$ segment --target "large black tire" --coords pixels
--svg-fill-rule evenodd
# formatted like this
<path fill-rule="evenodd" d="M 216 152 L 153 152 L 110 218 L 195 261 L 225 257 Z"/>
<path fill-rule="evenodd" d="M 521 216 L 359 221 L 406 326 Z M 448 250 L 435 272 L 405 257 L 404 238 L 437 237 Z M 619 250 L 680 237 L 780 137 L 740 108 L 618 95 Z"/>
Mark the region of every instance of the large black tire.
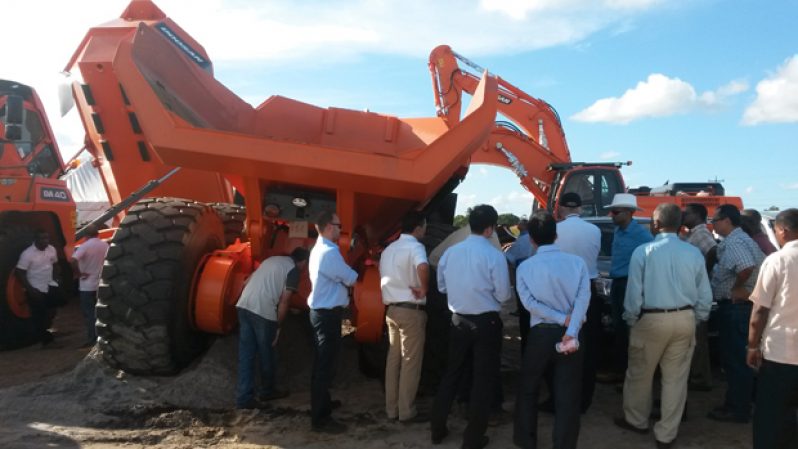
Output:
<path fill-rule="evenodd" d="M 208 347 L 209 336 L 193 329 L 191 325 L 189 299 L 194 273 L 203 256 L 223 246 L 224 230 L 220 219 L 210 206 L 188 200 L 168 198 L 142 200 L 131 208 L 113 237 L 105 263 L 98 295 L 97 314 L 97 329 L 102 356 L 113 367 L 137 374 L 175 374 Z"/>
<path fill-rule="evenodd" d="M 234 244 L 237 238 L 242 242 L 248 241 L 245 225 L 246 225 L 246 208 L 240 205 L 224 203 L 214 203 L 211 205 L 223 223 L 225 240 L 225 245 Z"/>
<path fill-rule="evenodd" d="M 14 275 L 14 271 L 20 255 L 33 242 L 33 233 L 31 229 L 16 227 L 2 227 L 0 231 L 0 350 L 15 349 L 30 345 L 39 340 L 31 319 L 18 317 L 10 310 L 6 293 L 6 288 L 9 278 Z"/>

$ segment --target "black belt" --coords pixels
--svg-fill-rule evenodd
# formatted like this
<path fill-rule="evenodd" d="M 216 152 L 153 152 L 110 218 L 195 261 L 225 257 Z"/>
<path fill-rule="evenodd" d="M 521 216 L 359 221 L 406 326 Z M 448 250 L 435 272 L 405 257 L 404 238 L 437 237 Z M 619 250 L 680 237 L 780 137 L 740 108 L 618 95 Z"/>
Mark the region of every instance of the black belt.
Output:
<path fill-rule="evenodd" d="M 561 329 L 566 327 L 555 323 L 539 323 L 532 327 L 545 328 Z"/>
<path fill-rule="evenodd" d="M 748 300 L 740 299 L 736 299 L 722 298 L 715 301 L 720 305 L 721 304 L 752 304 L 752 302 Z"/>
<path fill-rule="evenodd" d="M 691 310 L 694 308 L 691 304 L 686 306 L 678 307 L 679 308 L 661 309 L 650 309 L 644 308 L 642 309 L 642 313 L 668 313 L 682 311 L 687 310 Z"/>
<path fill-rule="evenodd" d="M 398 307 L 410 309 L 423 311 L 427 308 L 424 304 L 405 302 L 399 302 L 395 303 L 390 303 L 389 306 L 393 306 Z"/>

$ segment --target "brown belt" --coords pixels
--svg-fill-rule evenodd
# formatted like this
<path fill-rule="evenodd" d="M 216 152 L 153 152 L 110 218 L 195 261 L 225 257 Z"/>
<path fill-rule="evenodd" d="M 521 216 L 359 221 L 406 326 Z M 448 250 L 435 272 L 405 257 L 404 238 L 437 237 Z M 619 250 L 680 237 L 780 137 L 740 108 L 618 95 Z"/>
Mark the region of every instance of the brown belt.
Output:
<path fill-rule="evenodd" d="M 650 309 L 644 308 L 642 309 L 642 313 L 668 313 L 682 311 L 687 310 L 691 310 L 694 308 L 691 304 L 686 306 L 678 307 L 679 308 L 661 309 Z"/>
<path fill-rule="evenodd" d="M 398 307 L 410 309 L 423 311 L 427 308 L 424 304 L 420 304 L 407 302 L 399 302 L 397 303 L 390 303 L 389 306 L 393 306 Z"/>

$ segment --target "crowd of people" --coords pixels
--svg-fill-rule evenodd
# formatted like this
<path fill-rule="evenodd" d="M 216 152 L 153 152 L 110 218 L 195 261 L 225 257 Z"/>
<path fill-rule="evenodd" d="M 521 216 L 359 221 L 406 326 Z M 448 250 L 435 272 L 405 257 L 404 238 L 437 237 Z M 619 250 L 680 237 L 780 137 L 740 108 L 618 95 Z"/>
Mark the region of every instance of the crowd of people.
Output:
<path fill-rule="evenodd" d="M 519 224 L 519 239 L 502 253 L 495 236 L 498 214 L 491 205 L 478 205 L 471 210 L 466 229 L 451 235 L 428 259 L 422 240 L 426 229 L 426 217 L 414 211 L 402 219 L 400 236 L 383 250 L 379 264 L 389 348 L 385 368 L 385 411 L 387 418 L 406 423 L 429 422 L 432 444 L 441 444 L 449 435 L 447 422 L 454 400 L 464 393 L 468 401 L 462 448 L 482 448 L 490 444 L 486 432 L 491 414 L 503 400 L 500 371 L 503 324 L 499 312 L 505 303 L 516 297 L 522 337 L 522 362 L 514 410 L 513 443 L 522 448 L 537 448 L 539 411 L 554 412 L 553 448 L 576 448 L 582 414 L 590 408 L 597 376 L 602 302 L 596 287 L 601 236 L 600 228 L 581 218 L 581 198 L 575 192 L 562 195 L 556 216 L 541 210 Z M 717 306 L 720 359 L 727 385 L 724 401 L 706 415 L 716 421 L 743 424 L 753 420 L 754 448 L 779 448 L 795 437 L 798 385 L 798 208 L 779 213 L 774 228 L 779 250 L 761 233 L 758 213 L 728 205 L 719 206 L 709 221 L 720 242 L 709 229 L 707 208 L 693 203 L 682 210 L 675 204 L 659 204 L 647 229 L 633 217 L 638 208 L 634 194 L 618 194 L 607 208 L 615 226 L 610 273 L 612 312 L 615 334 L 613 369 L 605 378 L 622 380 L 623 412 L 613 423 L 626 430 L 646 435 L 652 429 L 657 448 L 671 448 L 677 438 L 689 389 L 704 391 L 713 388 L 706 325 L 714 302 Z M 345 433 L 346 425 L 332 418 L 332 411 L 342 404 L 329 396 L 341 339 L 341 321 L 357 273 L 347 265 L 337 246 L 341 223 L 336 213 L 325 212 L 316 221 L 319 238 L 310 252 L 298 247 L 290 257 L 268 258 L 252 277 L 238 304 L 241 327 L 237 405 L 241 408 L 257 407 L 259 402 L 288 394 L 274 385 L 274 350 L 288 295 L 296 289 L 299 272 L 307 265 L 312 288 L 308 301 L 315 348 L 311 387 L 311 422 L 314 432 Z M 434 287 L 445 296 L 451 315 L 446 366 L 429 411 L 415 406 L 425 346 L 427 294 Z M 659 417 L 652 423 L 653 382 L 660 378 Z M 252 376 L 255 353 L 260 359 L 262 382 L 257 396 Z M 541 402 L 538 393 L 545 382 L 550 396 Z"/>
<path fill-rule="evenodd" d="M 519 238 L 503 252 L 496 238 L 498 214 L 491 205 L 479 205 L 470 210 L 468 226 L 451 235 L 428 256 L 421 241 L 426 231 L 426 218 L 419 212 L 408 213 L 401 222 L 401 235 L 382 251 L 379 267 L 389 348 L 385 366 L 385 414 L 403 423 L 429 422 L 432 444 L 440 444 L 449 434 L 447 420 L 454 401 L 460 395 L 467 397 L 467 424 L 462 437 L 462 448 L 484 448 L 490 441 L 485 434 L 491 414 L 504 402 L 500 373 L 503 324 L 499 313 L 505 303 L 516 297 L 521 337 L 522 360 L 514 411 L 513 441 L 519 448 L 537 448 L 538 411 L 554 413 L 553 448 L 564 449 L 577 447 L 581 416 L 591 406 L 598 368 L 602 300 L 596 287 L 601 236 L 599 228 L 581 217 L 581 197 L 573 192 L 562 195 L 555 216 L 542 210 L 518 224 Z M 727 385 L 723 402 L 709 412 L 707 418 L 725 423 L 746 424 L 753 420 L 754 449 L 781 448 L 795 443 L 798 399 L 798 208 L 779 212 L 773 228 L 778 249 L 762 231 L 760 213 L 728 204 L 717 206 L 711 219 L 703 204 L 659 204 L 647 229 L 633 217 L 639 209 L 634 195 L 621 193 L 606 207 L 615 227 L 610 268 L 612 319 L 614 326 L 613 369 L 601 379 L 623 381 L 623 413 L 613 419 L 616 426 L 640 434 L 653 433 L 657 448 L 672 448 L 684 417 L 688 390 L 708 391 L 714 386 L 707 340 L 707 323 L 714 303 L 717 307 L 719 361 Z M 314 432 L 342 433 L 348 428 L 331 415 L 342 403 L 329 395 L 341 342 L 342 321 L 357 274 L 345 261 L 337 244 L 342 224 L 335 212 L 324 212 L 315 220 L 319 239 L 310 251 L 298 246 L 290 255 L 268 257 L 250 277 L 237 304 L 239 323 L 239 362 L 236 395 L 236 408 L 251 409 L 289 394 L 276 385 L 276 346 L 291 294 L 299 289 L 300 273 L 307 268 L 312 288 L 307 300 L 315 350 L 311 386 L 311 422 Z M 63 303 L 58 297 L 59 261 L 46 231 L 36 231 L 33 244 L 20 255 L 15 274 L 25 289 L 38 339 L 47 347 L 54 339 L 48 328 L 51 309 Z M 445 296 L 450 314 L 446 367 L 430 410 L 420 411 L 415 402 L 424 358 L 427 321 L 427 295 L 432 287 Z M 70 262 L 79 282 L 81 309 L 86 320 L 87 346 L 96 343 L 94 308 L 103 260 L 108 247 L 92 226 Z M 653 382 L 660 378 L 659 417 L 652 424 Z M 549 397 L 541 402 L 538 394 L 545 382 Z M 256 360 L 260 379 L 254 377 Z"/>

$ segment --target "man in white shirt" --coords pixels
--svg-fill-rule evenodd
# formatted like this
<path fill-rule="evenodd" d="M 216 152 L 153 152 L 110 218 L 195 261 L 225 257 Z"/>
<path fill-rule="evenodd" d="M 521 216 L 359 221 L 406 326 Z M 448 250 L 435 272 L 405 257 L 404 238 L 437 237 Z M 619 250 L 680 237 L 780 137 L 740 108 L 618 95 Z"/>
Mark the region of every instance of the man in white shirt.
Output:
<path fill-rule="evenodd" d="M 591 405 L 595 387 L 596 373 L 600 351 L 601 331 L 601 317 L 602 299 L 598 296 L 594 282 L 598 275 L 598 257 L 601 246 L 601 231 L 597 226 L 582 219 L 581 214 L 582 199 L 575 191 L 562 194 L 558 210 L 557 239 L 555 243 L 563 252 L 578 256 L 585 262 L 590 280 L 590 302 L 583 327 L 584 340 L 581 345 L 584 352 L 582 383 L 582 392 L 580 408 L 581 412 L 585 413 Z"/>
<path fill-rule="evenodd" d="M 431 439 L 433 444 L 440 444 L 448 434 L 447 422 L 448 414 L 469 360 L 473 370 L 469 399 L 468 422 L 463 437 L 463 449 L 484 448 L 489 440 L 484 434 L 487 427 L 495 385 L 500 379 L 500 352 L 502 337 L 502 322 L 499 316 L 501 305 L 507 301 L 511 295 L 507 262 L 503 254 L 489 243 L 497 225 L 498 215 L 495 209 L 488 205 L 480 205 L 473 208 L 469 218 L 469 224 L 472 234 L 462 242 L 451 247 L 444 254 L 438 266 L 438 290 L 447 294 L 449 308 L 452 312 L 447 370 L 436 395 L 431 415 Z"/>
<path fill-rule="evenodd" d="M 64 302 L 59 297 L 57 278 L 60 273 L 56 249 L 49 244 L 50 240 L 48 232 L 43 230 L 36 230 L 33 244 L 22 252 L 16 267 L 15 274 L 25 289 L 35 331 L 44 347 L 53 341 L 54 337 L 48 330 L 51 319 L 50 314 L 52 309 Z"/>
<path fill-rule="evenodd" d="M 358 277 L 358 273 L 347 265 L 336 243 L 340 236 L 342 224 L 338 215 L 330 211 L 325 211 L 317 218 L 316 227 L 320 235 L 311 251 L 308 266 L 312 289 L 307 301 L 310 310 L 309 315 L 314 334 L 315 352 L 311 382 L 311 408 L 312 430 L 318 432 L 341 433 L 347 430 L 345 425 L 331 418 L 332 410 L 341 404 L 331 399 L 329 389 L 334 378 L 334 369 L 340 348 L 342 318 L 344 310 L 349 304 L 348 288 L 354 285 Z"/>
<path fill-rule="evenodd" d="M 781 249 L 767 257 L 761 266 L 755 287 L 750 297 L 754 305 L 750 321 L 747 355 L 747 362 L 750 367 L 759 371 L 753 425 L 754 449 L 762 449 L 780 447 L 794 447 L 794 440 L 791 444 L 787 441 L 790 431 L 794 433 L 797 426 L 795 409 L 798 404 L 798 346 L 796 336 L 798 332 L 798 209 L 787 209 L 777 215 L 774 226 L 774 232 Z"/>
<path fill-rule="evenodd" d="M 96 319 L 95 310 L 100 277 L 104 261 L 109 245 L 98 237 L 98 231 L 95 225 L 89 225 L 86 231 L 87 240 L 81 244 L 73 254 L 72 264 L 73 272 L 78 274 L 79 280 L 79 293 L 80 305 L 87 331 L 87 340 L 85 346 L 93 346 L 97 338 L 95 323 Z"/>
<path fill-rule="evenodd" d="M 386 413 L 389 419 L 398 419 L 402 422 L 421 422 L 425 419 L 418 414 L 414 403 L 422 366 L 427 316 L 425 311 L 426 297 L 429 279 L 429 267 L 424 246 L 418 241 L 424 236 L 426 229 L 426 219 L 420 212 L 410 212 L 402 220 L 400 237 L 383 251 L 380 261 L 381 286 L 383 302 L 387 306 L 386 318 L 389 340 L 385 377 Z"/>
<path fill-rule="evenodd" d="M 236 407 L 240 409 L 250 409 L 259 406 L 261 402 L 284 397 L 288 395 L 287 391 L 278 389 L 275 384 L 275 377 L 277 369 L 276 344 L 279 333 L 279 327 L 287 313 L 289 300 L 292 294 L 297 291 L 300 279 L 300 272 L 307 266 L 308 252 L 305 248 L 299 247 L 293 250 L 290 256 L 272 256 L 265 260 L 249 278 L 236 306 L 239 320 L 239 339 L 238 372 L 236 398 Z M 256 397 L 254 377 L 256 354 L 259 361 L 260 381 L 260 389 Z"/>

